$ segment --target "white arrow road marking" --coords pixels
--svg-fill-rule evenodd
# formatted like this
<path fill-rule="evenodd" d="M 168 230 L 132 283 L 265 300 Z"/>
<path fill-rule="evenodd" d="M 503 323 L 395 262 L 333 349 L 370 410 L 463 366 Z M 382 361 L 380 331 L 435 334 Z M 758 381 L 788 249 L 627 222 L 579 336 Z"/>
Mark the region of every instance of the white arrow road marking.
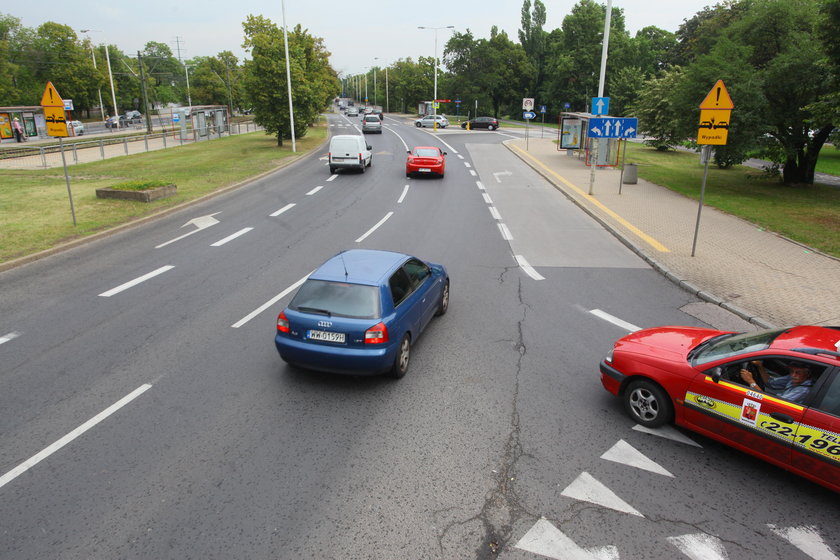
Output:
<path fill-rule="evenodd" d="M 253 227 L 246 227 L 210 245 L 213 247 L 217 247 L 222 246 L 227 243 L 254 229 Z"/>
<path fill-rule="evenodd" d="M 602 455 L 601 458 L 607 460 L 645 470 L 673 478 L 674 475 L 647 457 L 639 451 L 623 440 L 619 440 L 613 447 Z"/>
<path fill-rule="evenodd" d="M 638 516 L 644 518 L 644 516 L 620 498 L 612 491 L 586 472 L 582 472 L 575 481 L 570 484 L 561 494 L 568 497 L 579 500 L 588 502 L 621 512 Z"/>
<path fill-rule="evenodd" d="M 631 429 L 641 432 L 653 435 L 681 443 L 701 448 L 703 447 L 686 436 L 681 432 L 670 426 L 665 426 L 655 429 L 645 427 L 637 424 Z"/>
<path fill-rule="evenodd" d="M 525 256 L 519 255 L 515 255 L 515 259 L 523 271 L 535 280 L 544 280 L 544 277 L 539 274 L 533 267 L 531 267 L 524 257 Z"/>
<path fill-rule="evenodd" d="M 239 328 L 248 322 L 281 299 L 297 288 L 310 276 L 311 272 L 284 290 L 279 294 L 250 313 L 232 325 L 230 326 L 233 328 Z"/>
<path fill-rule="evenodd" d="M 618 326 L 630 332 L 641 330 L 641 327 L 632 324 L 624 321 L 613 316 L 599 309 L 595 309 L 588 311 L 592 314 L 602 319 Z"/>
<path fill-rule="evenodd" d="M 0 337 L 0 344 L 2 344 L 10 341 L 20 336 L 20 333 L 16 332 L 11 332 L 5 335 L 1 336 Z"/>
<path fill-rule="evenodd" d="M 816 527 L 811 526 L 789 527 L 778 527 L 768 523 L 768 527 L 777 535 L 788 541 L 814 560 L 837 560 L 837 557 L 825 543 L 817 531 Z"/>
<path fill-rule="evenodd" d="M 504 171 L 502 172 L 494 172 L 493 175 L 497 182 L 501 184 L 501 179 L 498 177 L 503 176 L 510 176 L 513 174 L 509 171 Z"/>
<path fill-rule="evenodd" d="M 192 219 L 183 225 L 182 228 L 191 225 L 195 225 L 196 229 L 192 231 L 157 246 L 155 248 L 160 248 L 196 233 L 204 229 L 219 223 L 219 221 L 213 217 L 221 212 L 216 212 L 216 213 Z"/>
<path fill-rule="evenodd" d="M 0 487 L 2 487 L 40 462 L 48 457 L 104 420 L 109 416 L 135 399 L 147 390 L 151 388 L 152 384 L 144 384 L 120 400 L 38 453 L 25 461 L 7 473 L 0 477 Z"/>
<path fill-rule="evenodd" d="M 287 211 L 296 205 L 295 203 L 291 203 L 278 210 L 271 214 L 270 215 L 271 217 L 275 217 Z"/>
<path fill-rule="evenodd" d="M 701 533 L 692 535 L 684 535 L 676 537 L 668 537 L 667 540 L 681 551 L 685 555 L 694 560 L 727 560 L 728 556 L 721 540 L 708 534 Z"/>
<path fill-rule="evenodd" d="M 166 265 L 147 274 L 130 281 L 98 295 L 101 297 L 109 297 L 128 289 L 149 279 L 161 274 L 173 268 L 173 265 Z"/>
<path fill-rule="evenodd" d="M 540 518 L 532 527 L 514 546 L 522 550 L 557 560 L 619 560 L 617 547 L 610 546 L 591 549 L 583 549 L 546 519 Z"/>
<path fill-rule="evenodd" d="M 323 186 L 317 186 L 310 191 L 306 193 L 306 196 L 310 196 L 313 195 L 322 189 L 323 189 Z"/>
<path fill-rule="evenodd" d="M 389 219 L 395 212 L 391 211 L 375 225 L 369 230 L 359 238 L 354 241 L 358 243 L 364 240 Z"/>

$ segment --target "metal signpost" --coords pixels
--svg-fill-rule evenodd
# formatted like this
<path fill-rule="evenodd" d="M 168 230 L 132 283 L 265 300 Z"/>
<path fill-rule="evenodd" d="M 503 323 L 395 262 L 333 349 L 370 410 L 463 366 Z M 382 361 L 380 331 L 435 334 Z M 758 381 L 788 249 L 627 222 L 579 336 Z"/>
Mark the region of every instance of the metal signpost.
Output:
<path fill-rule="evenodd" d="M 546 108 L 547 109 L 546 105 L 541 105 L 540 108 L 540 112 L 542 116 L 542 120 L 541 137 L 542 138 L 544 137 L 544 133 L 545 127 L 544 128 Z"/>
<path fill-rule="evenodd" d="M 523 117 L 526 122 L 526 151 L 528 151 L 529 145 L 529 135 L 528 124 L 529 120 L 534 118 L 535 114 L 531 112 L 534 107 L 535 98 L 523 98 L 522 108 L 524 112 Z"/>
<path fill-rule="evenodd" d="M 58 137 L 71 211 L 74 226 L 77 225 L 69 178 L 63 144 L 63 138 L 68 136 L 68 130 L 65 113 L 65 104 L 52 83 L 48 82 L 43 93 L 41 103 L 44 112 L 47 130 L 47 134 L 52 137 Z"/>

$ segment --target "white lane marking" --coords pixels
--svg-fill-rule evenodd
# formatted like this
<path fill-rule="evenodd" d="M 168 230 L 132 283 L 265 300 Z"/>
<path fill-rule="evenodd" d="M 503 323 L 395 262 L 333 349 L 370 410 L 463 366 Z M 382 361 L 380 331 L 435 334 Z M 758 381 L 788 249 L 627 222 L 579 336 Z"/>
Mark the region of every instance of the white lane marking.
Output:
<path fill-rule="evenodd" d="M 359 238 L 354 241 L 358 243 L 364 240 L 389 219 L 395 212 L 391 211 L 375 225 Z"/>
<path fill-rule="evenodd" d="M 497 223 L 498 227 L 501 233 L 504 240 L 509 241 L 513 240 L 513 237 L 510 231 L 507 226 L 503 223 Z"/>
<path fill-rule="evenodd" d="M 280 215 L 292 208 L 296 205 L 295 203 L 292 203 L 288 204 L 282 208 L 270 214 L 271 217 L 275 217 Z"/>
<path fill-rule="evenodd" d="M 515 259 L 519 265 L 522 270 L 532 278 L 537 281 L 546 279 L 541 275 L 532 267 L 529 264 L 526 260 L 523 255 L 515 255 Z"/>
<path fill-rule="evenodd" d="M 815 560 L 837 560 L 837 556 L 832 551 L 819 534 L 816 527 L 812 526 L 789 527 L 783 528 L 778 527 L 772 524 L 768 524 L 768 527 L 778 536 L 783 538 L 788 541 L 803 552 Z"/>
<path fill-rule="evenodd" d="M 438 137 L 439 141 L 445 145 L 449 150 L 449 153 L 456 154 L 454 155 L 459 155 L 459 152 L 453 147 L 443 140 Z"/>
<path fill-rule="evenodd" d="M 218 247 L 223 245 L 245 234 L 254 229 L 253 227 L 247 227 L 240 230 L 210 245 L 213 247 Z"/>
<path fill-rule="evenodd" d="M 577 479 L 563 490 L 562 495 L 575 499 L 588 502 L 621 512 L 638 516 L 644 518 L 644 516 L 620 498 L 612 491 L 586 472 L 582 472 Z"/>
<path fill-rule="evenodd" d="M 702 446 L 689 438 L 674 428 L 667 425 L 654 429 L 645 427 L 637 424 L 632 428 L 633 430 L 678 442 L 697 447 L 702 449 Z"/>
<path fill-rule="evenodd" d="M 489 204 L 493 204 L 492 200 L 489 195 L 486 192 L 482 195 L 485 202 L 485 203 Z"/>
<path fill-rule="evenodd" d="M 328 182 L 333 181 L 336 177 L 337 179 L 337 174 L 332 174 L 326 181 Z"/>
<path fill-rule="evenodd" d="M 488 208 L 490 212 L 492 217 L 496 220 L 500 220 L 502 219 L 500 214 L 497 209 L 493 206 L 488 206 Z"/>
<path fill-rule="evenodd" d="M 613 316 L 599 309 L 595 309 L 588 311 L 592 314 L 602 319 L 631 332 L 636 332 L 642 328 L 632 324 L 624 321 Z"/>
<path fill-rule="evenodd" d="M 407 183 L 404 188 L 402 193 L 397 202 L 401 204 L 407 195 L 409 189 L 409 185 Z"/>
<path fill-rule="evenodd" d="M 310 191 L 306 193 L 306 196 L 310 196 L 313 195 L 322 189 L 323 189 L 323 186 L 317 186 Z"/>
<path fill-rule="evenodd" d="M 674 478 L 674 475 L 623 440 L 619 440 L 616 444 L 601 456 L 602 459 L 630 466 L 665 476 Z"/>
<path fill-rule="evenodd" d="M 463 155 L 459 154 L 456 154 L 459 158 L 463 160 L 465 159 Z"/>
<path fill-rule="evenodd" d="M 92 418 L 35 455 L 25 461 L 7 473 L 0 477 L 0 488 L 8 483 L 57 451 L 92 428 L 112 414 L 132 401 L 153 386 L 150 384 L 144 384 L 135 390 Z"/>
<path fill-rule="evenodd" d="M 163 273 L 174 268 L 174 265 L 166 265 L 158 269 L 107 291 L 98 295 L 101 297 L 110 297 Z"/>
<path fill-rule="evenodd" d="M 14 331 L 2 336 L 0 336 L 0 344 L 2 344 L 10 341 L 20 336 L 19 332 Z"/>
<path fill-rule="evenodd" d="M 239 328 L 248 322 L 281 299 L 297 288 L 310 276 L 311 272 L 284 290 L 279 294 L 250 313 L 232 325 L 230 326 L 233 328 Z"/>
<path fill-rule="evenodd" d="M 464 163 L 465 167 L 470 168 L 471 168 L 471 164 L 468 162 L 464 161 Z"/>
<path fill-rule="evenodd" d="M 619 558 L 617 548 L 612 546 L 589 549 L 583 549 L 546 519 L 541 517 L 515 545 L 515 548 L 557 560 L 610 560 Z"/>
<path fill-rule="evenodd" d="M 474 170 L 470 169 L 469 171 L 472 176 L 477 176 L 477 174 Z"/>
<path fill-rule="evenodd" d="M 486 189 L 481 181 L 476 181 L 476 184 L 480 190 L 484 191 Z"/>
<path fill-rule="evenodd" d="M 390 127 L 385 128 L 389 130 L 394 133 L 403 144 L 407 152 L 409 150 L 409 148 L 402 136 Z"/>
<path fill-rule="evenodd" d="M 703 533 L 689 535 L 684 535 L 676 537 L 667 537 L 667 540 L 684 554 L 693 560 L 724 560 L 728 559 L 725 547 L 719 538 Z"/>

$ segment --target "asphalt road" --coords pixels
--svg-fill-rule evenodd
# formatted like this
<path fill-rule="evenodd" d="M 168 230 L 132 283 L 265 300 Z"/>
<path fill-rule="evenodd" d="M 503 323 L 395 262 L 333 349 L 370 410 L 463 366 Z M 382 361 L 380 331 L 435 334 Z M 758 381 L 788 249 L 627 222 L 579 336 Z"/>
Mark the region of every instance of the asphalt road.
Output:
<path fill-rule="evenodd" d="M 516 131 L 470 132 L 449 129 L 434 135 L 389 117 L 382 135 L 367 136 L 374 149 L 373 166 L 365 173 L 328 174 L 324 150 L 246 187 L 181 212 L 0 275 L 0 559 L 175 558 L 507 558 L 832 558 L 840 549 L 837 498 L 817 486 L 706 439 L 669 429 L 653 435 L 638 430 L 598 381 L 597 362 L 628 327 L 673 324 L 732 326 L 738 319 L 695 299 L 658 275 L 499 144 Z M 296 282 L 337 251 L 356 247 L 398 250 L 447 265 L 453 282 L 449 313 L 435 320 L 413 349 L 411 369 L 405 379 L 346 377 L 289 369 L 273 348 L 274 321 Z M 449 152 L 445 179 L 404 178 L 405 148 L 437 144 Z M 333 134 L 354 132 L 360 120 L 330 115 Z M 644 469 L 630 448 L 658 466 L 659 472 Z"/>

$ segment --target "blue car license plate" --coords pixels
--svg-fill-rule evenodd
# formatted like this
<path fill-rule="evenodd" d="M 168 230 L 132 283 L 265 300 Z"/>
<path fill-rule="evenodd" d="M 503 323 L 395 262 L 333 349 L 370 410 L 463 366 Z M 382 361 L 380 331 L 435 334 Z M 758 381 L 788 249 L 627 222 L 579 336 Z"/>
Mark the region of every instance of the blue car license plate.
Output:
<path fill-rule="evenodd" d="M 328 342 L 343 343 L 345 342 L 345 333 L 332 332 L 315 330 L 310 330 L 308 334 L 308 338 L 312 340 L 324 341 Z"/>

